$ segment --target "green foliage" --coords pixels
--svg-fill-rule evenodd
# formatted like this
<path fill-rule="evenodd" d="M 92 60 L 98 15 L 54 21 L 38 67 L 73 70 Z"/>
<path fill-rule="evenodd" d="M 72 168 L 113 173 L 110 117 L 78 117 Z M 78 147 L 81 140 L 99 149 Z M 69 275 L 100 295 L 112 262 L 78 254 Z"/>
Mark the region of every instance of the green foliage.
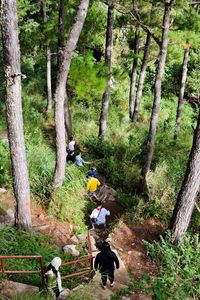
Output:
<path fill-rule="evenodd" d="M 68 164 L 66 170 L 65 181 L 62 187 L 59 188 L 54 191 L 51 196 L 51 202 L 49 208 L 49 213 L 57 217 L 63 221 L 66 220 L 72 224 L 76 225 L 76 232 L 84 232 L 87 228 L 85 224 L 85 215 L 89 214 L 88 209 L 88 204 L 89 200 L 84 197 L 84 188 L 86 184 L 86 178 L 85 176 L 86 172 L 86 168 L 78 168 L 77 166 Z"/>
<path fill-rule="evenodd" d="M 84 55 L 82 55 L 75 53 L 73 57 L 72 63 L 70 69 L 70 73 L 69 84 L 75 91 L 79 98 L 90 102 L 93 100 L 100 100 L 105 89 L 107 82 L 107 78 L 106 69 L 104 64 L 95 62 L 95 60 L 91 54 L 91 52 L 88 52 Z"/>
<path fill-rule="evenodd" d="M 52 260 L 54 256 L 59 256 L 66 261 L 70 259 L 70 255 L 64 255 L 55 247 L 54 243 L 50 237 L 46 235 L 34 235 L 26 232 L 18 231 L 13 228 L 9 227 L 5 227 L 0 229 L 0 251 L 1 255 L 42 255 L 44 264 L 46 264 Z M 27 260 L 19 259 L 11 259 L 5 261 L 5 267 L 10 270 L 40 270 L 39 260 L 35 259 L 25 259 Z M 41 282 L 40 274 L 33 274 L 29 275 L 25 274 L 19 275 L 9 275 L 10 280 L 19 280 L 17 281 L 35 285 L 40 286 Z"/>
<path fill-rule="evenodd" d="M 200 256 L 200 250 L 199 235 L 194 235 L 193 237 L 185 236 L 177 246 L 172 246 L 169 241 L 170 241 L 170 235 L 167 235 L 167 237 L 165 240 L 161 237 L 159 242 L 155 242 L 152 244 L 146 242 L 147 250 L 149 254 L 157 263 L 159 267 L 159 274 L 157 277 L 153 277 L 147 276 L 145 280 L 138 285 L 141 285 L 145 291 L 151 294 L 153 293 L 153 299 L 163 299 L 163 300 L 171 298 L 175 300 L 183 299 L 183 300 L 190 296 L 195 298 L 199 298 L 200 294 L 200 288 L 199 284 L 200 274 L 199 264 Z"/>

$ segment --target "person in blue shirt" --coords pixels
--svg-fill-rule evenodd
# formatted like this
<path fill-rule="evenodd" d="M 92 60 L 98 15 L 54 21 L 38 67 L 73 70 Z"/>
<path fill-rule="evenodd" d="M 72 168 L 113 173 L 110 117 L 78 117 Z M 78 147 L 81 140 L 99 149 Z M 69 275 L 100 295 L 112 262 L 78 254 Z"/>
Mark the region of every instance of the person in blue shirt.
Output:
<path fill-rule="evenodd" d="M 96 171 L 96 168 L 94 167 L 92 167 L 87 173 L 88 176 L 93 177 L 98 179 L 99 177 Z"/>
<path fill-rule="evenodd" d="M 80 167 L 80 166 L 84 166 L 86 162 L 85 162 L 81 156 L 81 151 L 79 154 L 75 156 L 75 161 L 76 165 Z"/>

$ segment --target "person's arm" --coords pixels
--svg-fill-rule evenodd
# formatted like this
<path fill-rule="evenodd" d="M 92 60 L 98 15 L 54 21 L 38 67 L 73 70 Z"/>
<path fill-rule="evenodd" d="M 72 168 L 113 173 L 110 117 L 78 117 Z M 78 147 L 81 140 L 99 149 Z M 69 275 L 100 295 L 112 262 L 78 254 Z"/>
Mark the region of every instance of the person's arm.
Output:
<path fill-rule="evenodd" d="M 101 184 L 99 180 L 97 178 L 98 183 L 97 181 L 97 186 L 100 186 Z"/>
<path fill-rule="evenodd" d="M 99 267 L 99 261 L 100 263 L 99 259 L 99 255 L 98 253 L 95 259 L 94 266 L 94 268 L 97 272 L 97 270 Z"/>
<path fill-rule="evenodd" d="M 86 190 L 89 191 L 90 187 L 90 182 L 89 180 L 86 186 Z"/>
<path fill-rule="evenodd" d="M 116 254 L 113 252 L 114 254 L 114 260 L 116 267 L 116 269 L 119 269 L 119 260 Z"/>
<path fill-rule="evenodd" d="M 90 216 L 90 218 L 95 218 L 95 212 L 94 214 L 95 210 L 93 210 Z"/>
<path fill-rule="evenodd" d="M 62 283 L 60 273 L 58 270 L 57 275 L 57 282 L 59 291 L 60 293 L 63 289 L 62 288 Z"/>
<path fill-rule="evenodd" d="M 110 216 L 110 211 L 108 210 L 106 210 L 106 215 L 109 216 Z"/>

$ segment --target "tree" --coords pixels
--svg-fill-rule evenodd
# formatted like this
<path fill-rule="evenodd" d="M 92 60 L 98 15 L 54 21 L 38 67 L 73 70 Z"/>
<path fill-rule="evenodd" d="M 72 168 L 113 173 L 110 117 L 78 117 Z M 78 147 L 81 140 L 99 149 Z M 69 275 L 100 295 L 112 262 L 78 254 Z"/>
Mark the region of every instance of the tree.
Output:
<path fill-rule="evenodd" d="M 176 0 L 165 0 L 165 6 L 163 20 L 162 29 L 163 27 L 162 34 L 162 40 L 159 54 L 159 58 L 154 88 L 154 100 L 152 112 L 151 117 L 150 126 L 148 135 L 148 139 L 146 152 L 146 156 L 144 162 L 144 164 L 142 170 L 142 175 L 145 183 L 146 179 L 146 175 L 150 168 L 152 160 L 154 148 L 156 132 L 157 128 L 159 108 L 160 106 L 161 92 L 161 88 L 162 80 L 165 64 L 167 52 L 168 42 L 168 38 L 170 22 L 170 15 L 172 7 L 175 1 Z"/>
<path fill-rule="evenodd" d="M 107 66 L 109 76 L 107 86 L 102 98 L 102 105 L 100 118 L 99 123 L 99 137 L 103 138 L 105 134 L 106 130 L 107 122 L 108 111 L 109 103 L 109 98 L 111 86 L 112 74 L 112 68 L 111 64 L 112 60 L 112 40 L 113 22 L 114 8 L 115 0 L 111 0 L 108 4 L 107 26 L 106 37 L 105 58 L 105 62 Z"/>
<path fill-rule="evenodd" d="M 64 30 L 65 12 L 65 6 L 66 0 L 60 0 L 59 8 L 58 27 L 58 38 L 57 57 L 57 70 L 59 69 L 59 65 L 62 61 L 62 58 L 64 46 Z M 65 90 L 66 95 L 65 96 L 64 111 L 65 121 L 65 125 L 68 137 L 72 136 L 72 127 L 71 116 L 69 106 L 69 101 L 67 93 L 67 90 Z"/>
<path fill-rule="evenodd" d="M 151 35 L 148 31 L 145 45 L 143 59 L 141 67 L 140 75 L 139 77 L 137 91 L 136 98 L 134 106 L 133 117 L 132 115 L 132 120 L 134 123 L 137 122 L 141 99 L 142 98 L 142 94 L 145 77 L 146 70 L 147 66 L 149 53 L 151 40 Z"/>
<path fill-rule="evenodd" d="M 51 77 L 51 50 L 49 44 L 48 38 L 46 36 L 46 69 L 47 87 L 47 113 L 51 112 L 52 110 L 52 94 Z M 41 12 L 43 19 L 44 24 L 46 25 L 47 23 L 48 18 L 47 15 L 47 11 L 46 4 L 45 0 L 41 0 Z"/>
<path fill-rule="evenodd" d="M 75 20 L 75 22 L 70 32 L 67 42 L 63 51 L 62 60 L 59 65 L 59 68 L 57 74 L 57 78 L 55 96 L 55 118 L 56 140 L 56 163 L 53 181 L 53 186 L 56 187 L 62 185 L 64 178 L 66 162 L 66 145 L 65 132 L 64 109 L 64 105 L 66 94 L 66 84 L 73 52 L 74 51 L 84 23 L 88 8 L 89 4 L 89 0 L 81 0 Z"/>
<path fill-rule="evenodd" d="M 23 132 L 23 123 L 21 97 L 21 80 L 20 57 L 20 52 L 18 34 L 18 21 L 15 0 L 1 0 L 1 7 L 2 34 L 3 44 L 3 58 L 4 70 L 6 85 L 6 101 L 7 117 L 9 141 L 10 153 L 12 165 L 13 181 L 13 186 L 16 203 L 15 218 L 15 226 L 19 229 L 28 230 L 32 229 L 30 203 L 30 191 L 26 157 L 25 144 Z"/>
<path fill-rule="evenodd" d="M 184 179 L 180 190 L 169 226 L 169 228 L 172 232 L 172 242 L 177 243 L 185 232 L 186 232 L 189 225 L 192 213 L 194 208 L 196 197 L 198 193 L 200 186 L 200 110 L 198 120 L 198 121 L 194 136 L 192 148 L 190 154 Z"/>
<path fill-rule="evenodd" d="M 188 42 L 186 42 L 186 44 L 184 46 L 185 50 L 184 51 L 184 57 L 182 67 L 182 73 L 181 78 L 179 95 L 178 102 L 176 118 L 176 125 L 174 137 L 174 140 L 177 140 L 179 134 L 180 128 L 181 118 L 181 114 L 183 105 L 184 97 L 185 86 L 187 77 L 187 70 L 188 60 L 189 56 L 190 46 Z"/>
<path fill-rule="evenodd" d="M 140 34 L 139 28 L 137 27 L 135 32 L 134 49 L 134 56 L 131 73 L 131 80 L 129 98 L 129 114 L 131 121 L 133 120 L 133 116 L 135 101 L 135 90 L 137 75 L 138 57 L 139 50 Z"/>

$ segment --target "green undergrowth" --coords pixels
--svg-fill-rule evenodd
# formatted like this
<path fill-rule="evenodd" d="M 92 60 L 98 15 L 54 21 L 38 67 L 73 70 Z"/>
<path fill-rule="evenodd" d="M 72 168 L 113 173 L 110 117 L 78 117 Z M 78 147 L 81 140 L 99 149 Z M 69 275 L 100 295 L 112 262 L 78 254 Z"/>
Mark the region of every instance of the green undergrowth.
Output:
<path fill-rule="evenodd" d="M 182 239 L 178 245 L 174 246 L 170 243 L 170 236 L 168 233 L 165 240 L 162 236 L 159 241 L 152 244 L 148 242 L 145 242 L 148 254 L 157 266 L 158 270 L 158 274 L 153 276 L 150 274 L 144 273 L 139 281 L 131 275 L 131 281 L 128 288 L 120 290 L 115 293 L 111 296 L 110 300 L 117 300 L 124 296 L 131 297 L 132 294 L 143 294 L 152 297 L 153 300 L 179 300 L 193 299 L 199 299 L 200 295 L 200 269 L 199 265 L 200 257 L 200 250 L 199 235 L 191 236 L 187 235 Z"/>
<path fill-rule="evenodd" d="M 18 231 L 13 228 L 9 227 L 5 227 L 0 229 L 0 251 L 1 255 L 39 255 L 43 256 L 43 261 L 44 265 L 51 261 L 55 256 L 61 257 L 62 261 L 65 262 L 75 259 L 71 255 L 62 253 L 59 248 L 55 245 L 51 237 L 46 235 L 34 235 L 26 232 Z M 10 259 L 5 261 L 5 269 L 10 270 L 40 270 L 39 259 Z M 41 278 L 39 274 L 17 274 L 13 275 L 1 275 L 1 280 L 8 278 L 11 280 L 29 284 L 37 286 L 41 286 Z M 73 280 L 64 280 L 63 286 L 70 288 L 76 286 L 80 282 L 81 278 L 73 278 Z M 62 266 L 61 269 L 61 274 L 66 275 L 75 272 L 77 266 Z M 81 256 L 86 256 L 82 248 L 80 248 Z"/>
<path fill-rule="evenodd" d="M 49 208 L 49 213 L 59 218 L 63 221 L 67 221 L 75 225 L 76 225 L 76 232 L 84 232 L 87 228 L 85 224 L 85 215 L 88 214 L 89 199 L 85 195 L 85 191 L 86 179 L 85 175 L 87 171 L 86 167 L 79 168 L 75 165 L 67 164 L 64 183 L 62 187 L 56 189 L 52 192 L 50 205 Z"/>
<path fill-rule="evenodd" d="M 191 236 L 187 235 L 182 239 L 178 245 L 174 246 L 169 242 L 171 235 L 167 235 L 165 240 L 161 237 L 159 242 L 155 242 L 152 244 L 146 242 L 147 252 L 155 262 L 159 268 L 159 272 L 157 276 L 152 276 L 146 273 L 140 281 L 132 280 L 132 288 L 137 291 L 141 290 L 146 293 L 153 295 L 153 299 L 158 300 L 164 300 L 171 299 L 176 300 L 183 299 L 187 299 L 187 297 L 192 297 L 192 299 L 199 299 L 200 295 L 200 268 L 199 264 L 200 258 L 200 250 L 199 235 Z"/>

